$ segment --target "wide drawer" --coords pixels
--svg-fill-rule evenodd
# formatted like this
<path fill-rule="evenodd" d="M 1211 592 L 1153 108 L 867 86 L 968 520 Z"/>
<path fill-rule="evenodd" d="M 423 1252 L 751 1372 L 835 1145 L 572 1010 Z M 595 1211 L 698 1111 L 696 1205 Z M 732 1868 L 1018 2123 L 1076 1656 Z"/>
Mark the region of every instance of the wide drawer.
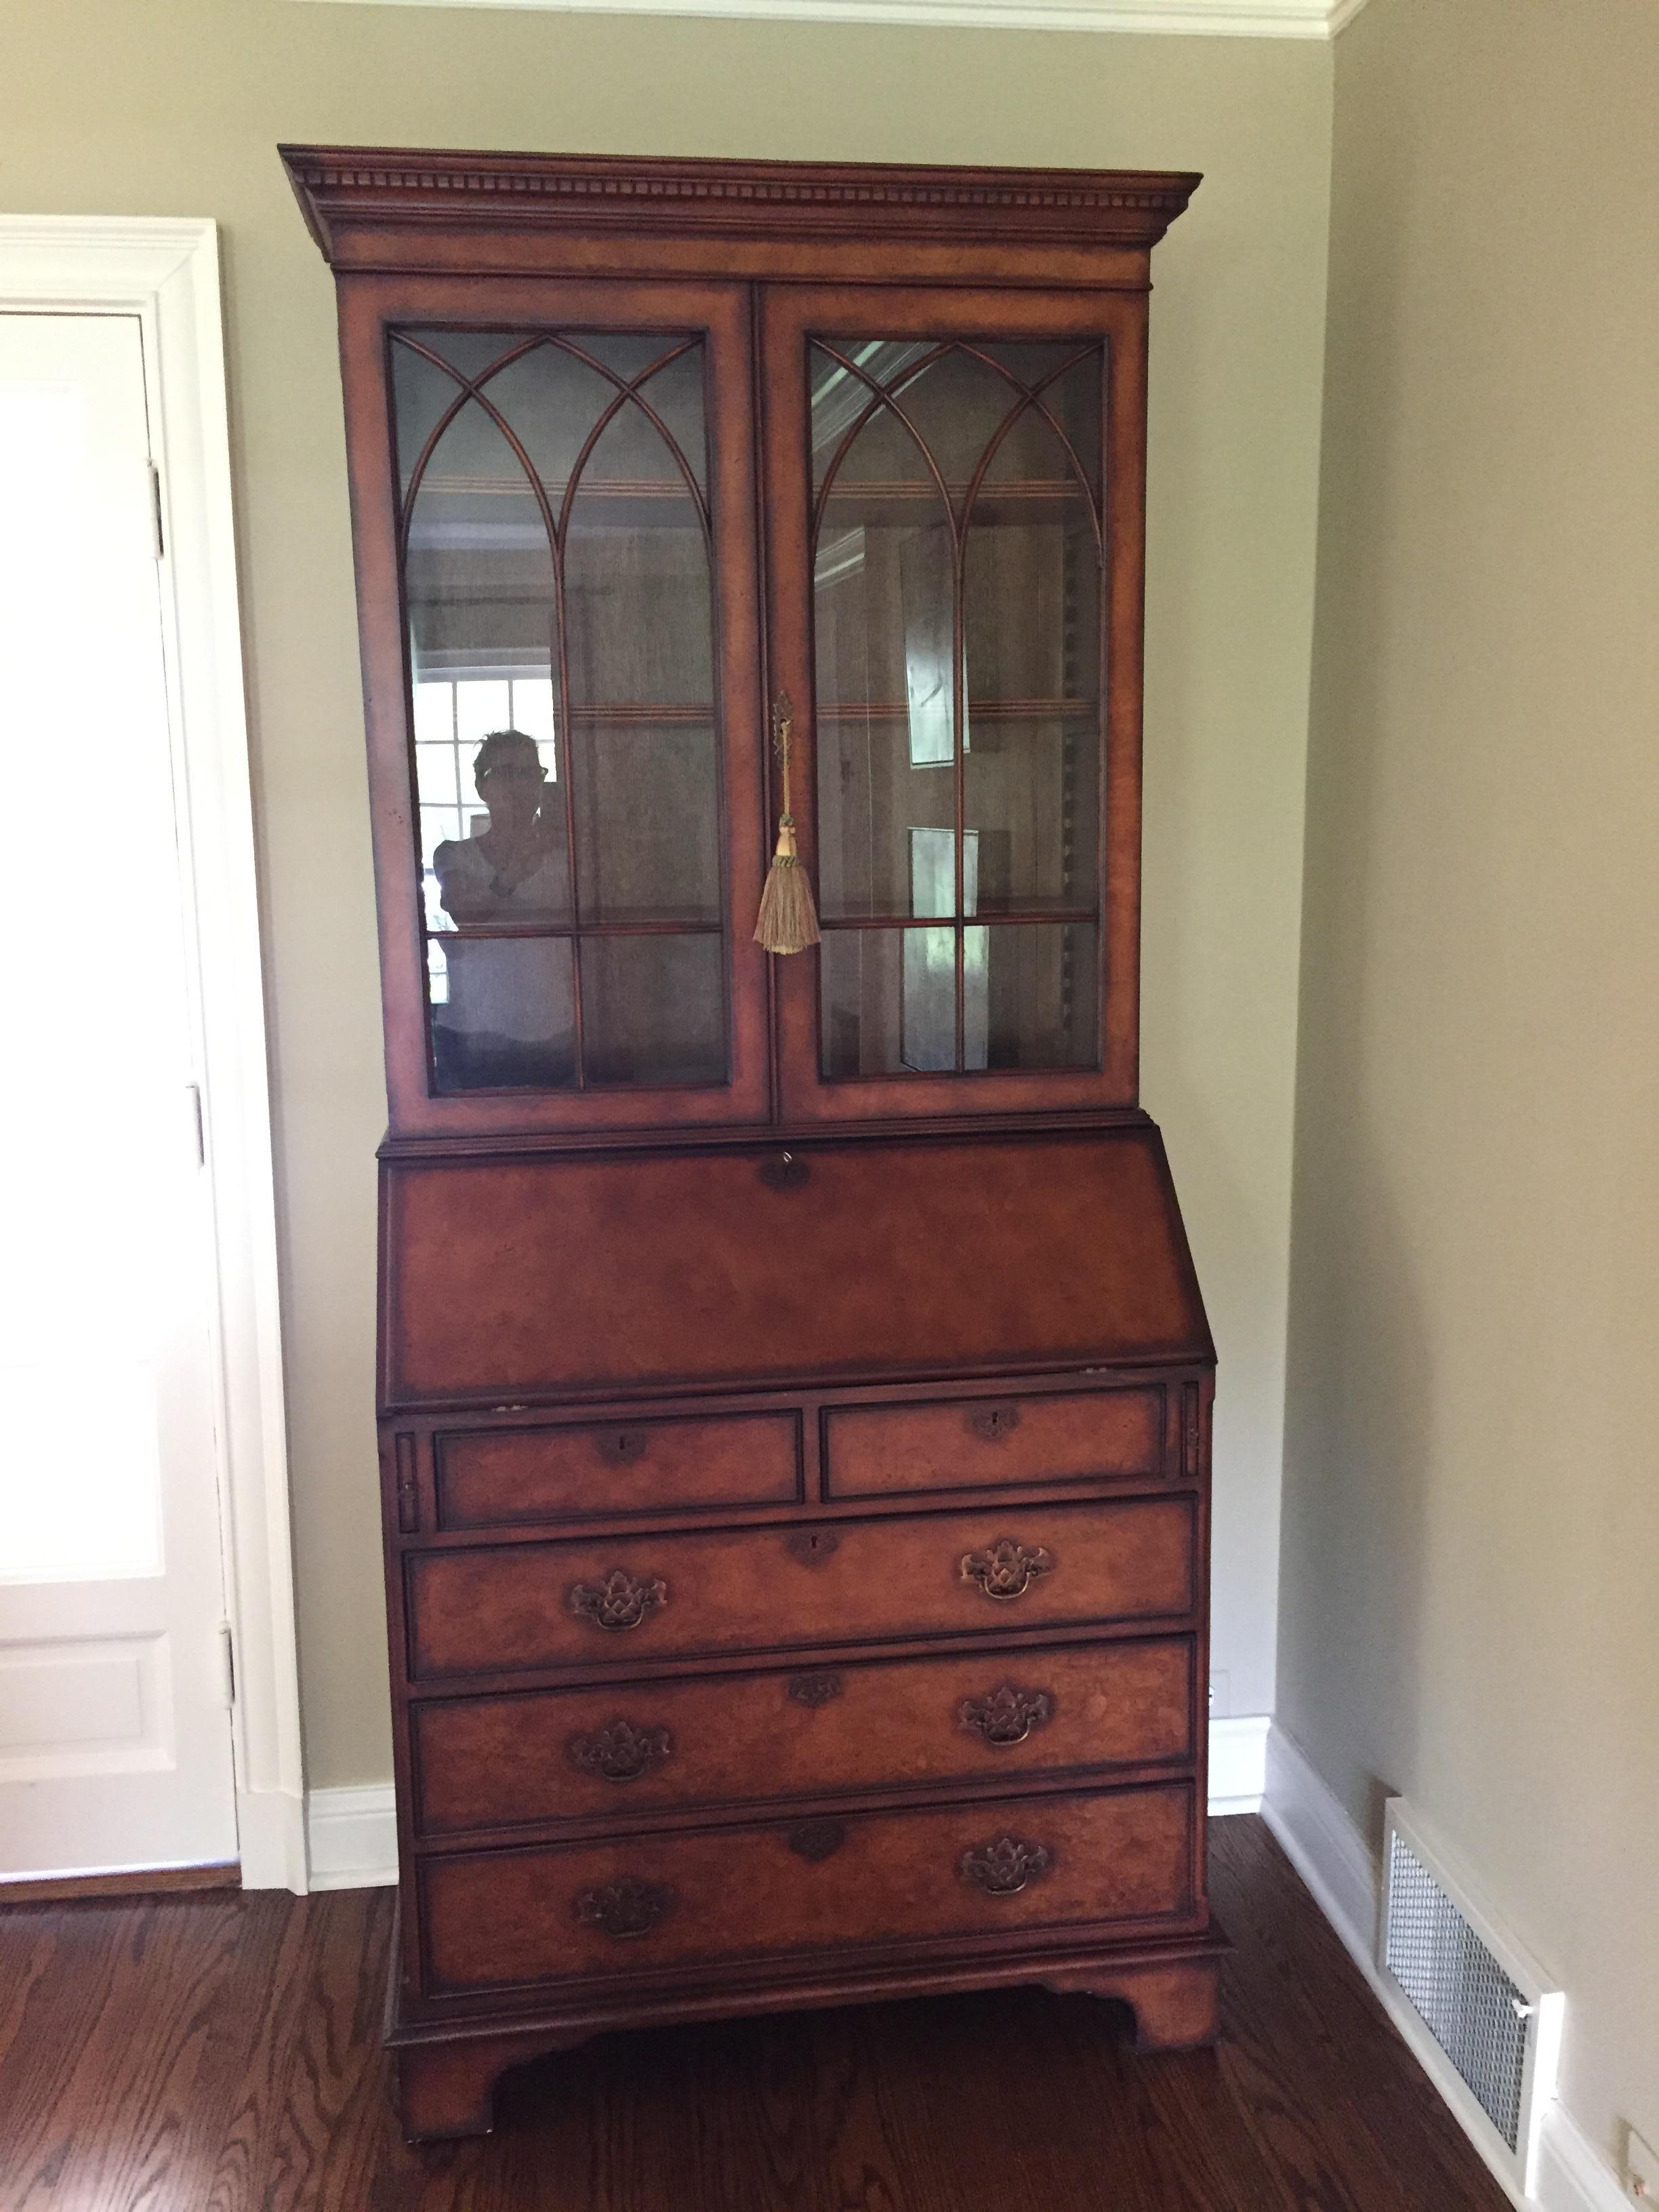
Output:
<path fill-rule="evenodd" d="M 1130 1389 L 839 1407 L 825 1415 L 827 1482 L 830 1495 L 859 1496 L 900 1492 L 1030 1485 L 1109 1476 L 1157 1476 L 1164 1467 L 1164 1394 L 1161 1386 Z"/>
<path fill-rule="evenodd" d="M 439 1524 L 445 1528 L 494 1526 L 678 1507 L 792 1502 L 800 1494 L 799 1416 L 791 1413 L 598 1423 L 442 1433 L 434 1437 Z"/>
<path fill-rule="evenodd" d="M 416 1831 L 427 1838 L 562 1820 L 665 1814 L 713 1804 L 978 1781 L 1035 1771 L 1097 1771 L 1192 1757 L 1194 1644 L 1175 1638 L 742 1674 L 417 1703 L 412 1710 Z"/>
<path fill-rule="evenodd" d="M 1195 1603 L 1194 1505 L 1186 1496 L 1073 1506 L 1048 1506 L 660 1535 L 540 1542 L 410 1553 L 406 1559 L 410 1669 L 416 1679 L 665 1656 L 872 1642 L 906 1637 L 1188 1615 Z"/>
<path fill-rule="evenodd" d="M 1193 1912 L 1193 1791 L 1187 1784 L 1102 1794 L 1067 1795 L 644 1836 L 602 1844 L 451 1855 L 422 1861 L 418 1878 L 428 1994 L 436 1995 L 629 1974 L 756 1955 L 915 1942 L 930 1938 L 982 1938 L 1089 1923 L 1180 1920 Z"/>

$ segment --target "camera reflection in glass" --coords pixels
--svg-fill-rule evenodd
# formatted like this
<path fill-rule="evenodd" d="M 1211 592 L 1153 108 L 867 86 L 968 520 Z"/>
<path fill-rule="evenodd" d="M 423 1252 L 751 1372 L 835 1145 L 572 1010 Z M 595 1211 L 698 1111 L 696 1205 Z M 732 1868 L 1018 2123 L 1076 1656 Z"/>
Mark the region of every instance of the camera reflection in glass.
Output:
<path fill-rule="evenodd" d="M 441 1090 L 560 1085 L 574 1081 L 575 1056 L 570 945 L 568 938 L 447 938 L 447 1000 L 432 1008 L 435 1071 Z M 509 728 L 486 735 L 473 762 L 474 786 L 487 811 L 487 822 L 465 838 L 440 842 L 432 855 L 441 906 L 457 925 L 556 925 L 571 920 L 567 827 L 562 793 L 549 783 L 532 737 Z"/>

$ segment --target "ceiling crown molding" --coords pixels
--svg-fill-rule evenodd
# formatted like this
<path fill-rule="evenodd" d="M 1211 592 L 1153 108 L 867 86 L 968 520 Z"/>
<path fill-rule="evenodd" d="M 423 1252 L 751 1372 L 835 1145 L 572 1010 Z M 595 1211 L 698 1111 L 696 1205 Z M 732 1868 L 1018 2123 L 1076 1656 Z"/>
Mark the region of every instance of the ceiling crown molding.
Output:
<path fill-rule="evenodd" d="M 835 21 L 951 27 L 1049 29 L 1330 40 L 1359 13 L 1366 0 L 413 0 L 413 3 L 434 6 L 505 5 L 568 12 L 582 11 L 659 15 L 681 15 L 786 21 Z M 410 0 L 329 0 L 329 4 L 410 4 Z"/>

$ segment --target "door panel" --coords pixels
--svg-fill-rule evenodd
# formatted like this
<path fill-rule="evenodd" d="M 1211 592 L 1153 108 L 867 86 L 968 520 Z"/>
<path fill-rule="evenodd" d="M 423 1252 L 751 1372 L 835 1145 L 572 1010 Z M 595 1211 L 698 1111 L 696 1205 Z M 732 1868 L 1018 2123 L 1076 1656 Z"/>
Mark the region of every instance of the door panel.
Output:
<path fill-rule="evenodd" d="M 776 963 L 784 1116 L 825 1120 L 1133 1103 L 1139 837 L 1140 469 L 1144 302 L 1136 296 L 775 289 L 764 296 L 763 339 L 773 682 L 811 707 L 794 724 L 803 753 L 795 812 L 819 893 L 823 941 L 818 953 Z"/>
<path fill-rule="evenodd" d="M 9 495 L 0 542 L 0 733 L 12 811 L 8 838 L 8 1030 L 15 1048 L 0 1098 L 0 1139 L 9 1170 L 0 1188 L 0 1876 L 229 1860 L 236 1850 L 213 1420 L 210 1224 L 198 1144 L 193 1016 L 152 507 L 143 346 L 134 316 L 0 315 L 0 459 Z"/>
<path fill-rule="evenodd" d="M 750 313 L 744 287 L 430 281 L 385 294 L 371 281 L 343 307 L 388 1023 L 388 1079 L 394 1130 L 603 1129 L 766 1119 L 770 1101 L 764 959 L 750 939 L 763 861 Z"/>

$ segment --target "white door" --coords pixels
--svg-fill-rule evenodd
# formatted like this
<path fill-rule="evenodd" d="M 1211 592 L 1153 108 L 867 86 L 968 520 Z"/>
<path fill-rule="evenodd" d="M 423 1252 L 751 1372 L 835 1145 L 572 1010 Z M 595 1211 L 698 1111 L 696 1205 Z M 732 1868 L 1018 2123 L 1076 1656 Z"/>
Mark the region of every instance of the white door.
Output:
<path fill-rule="evenodd" d="M 216 1452 L 211 1216 L 201 1154 L 194 973 L 181 855 L 188 851 L 169 704 L 142 326 L 132 314 L 0 313 L 0 769 L 3 770 L 0 1042 L 0 1878 L 226 1862 L 237 1854 Z"/>

